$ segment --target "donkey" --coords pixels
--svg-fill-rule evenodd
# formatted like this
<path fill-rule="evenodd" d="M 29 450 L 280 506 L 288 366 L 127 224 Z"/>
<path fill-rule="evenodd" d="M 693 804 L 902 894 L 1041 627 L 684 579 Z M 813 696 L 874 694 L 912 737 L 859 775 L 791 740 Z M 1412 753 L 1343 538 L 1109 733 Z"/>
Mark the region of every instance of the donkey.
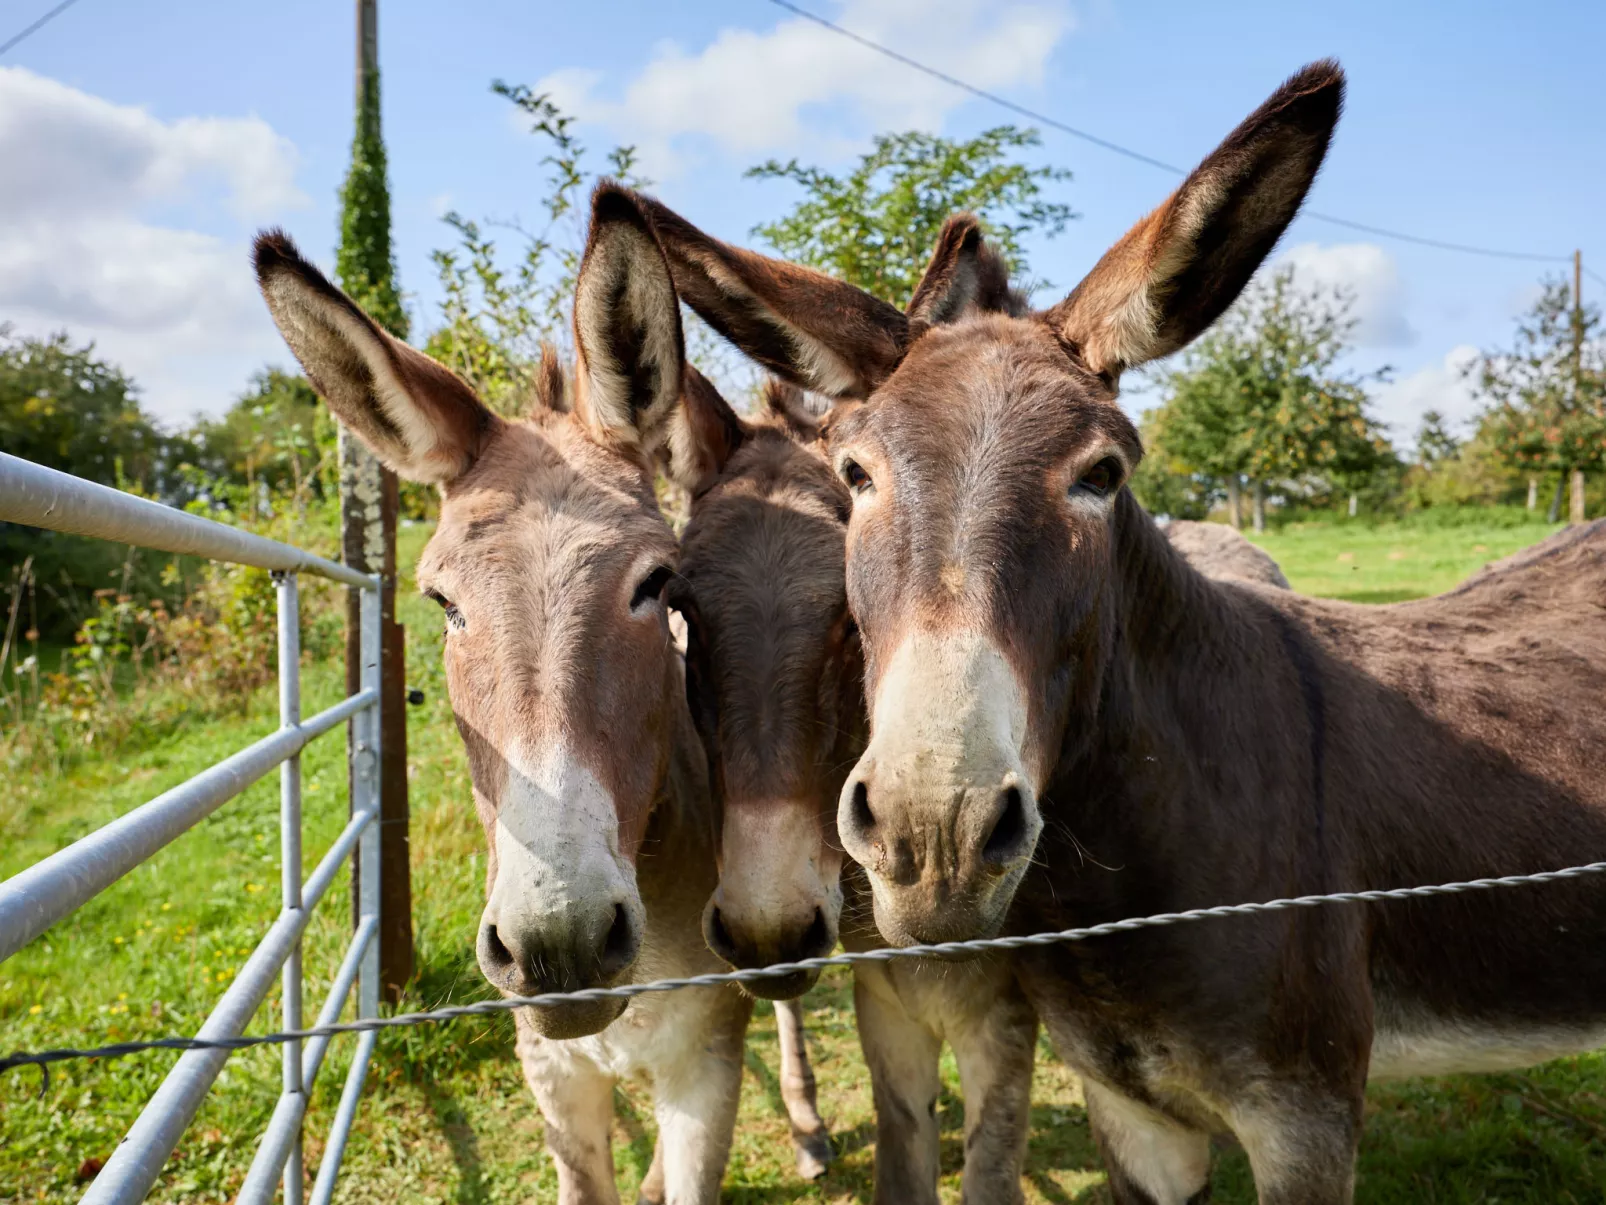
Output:
<path fill-rule="evenodd" d="M 992 300 L 974 219 L 950 220 L 907 315 L 826 277 L 722 245 L 660 207 L 651 209 L 681 295 L 753 357 L 808 389 L 869 401 L 830 429 L 829 455 L 854 498 L 847 539 L 847 596 L 861 631 L 872 740 L 844 786 L 837 825 L 848 854 L 868 868 L 879 929 L 899 943 L 1054 929 L 1228 902 L 1539 871 L 1606 855 L 1606 523 L 1463 594 L 1378 609 L 1306 598 L 1268 586 L 1206 580 L 1172 548 L 1124 487 L 1142 453 L 1136 430 L 1114 402 L 1121 372 L 1186 346 L 1229 306 L 1293 218 L 1323 159 L 1342 104 L 1343 73 L 1328 61 L 1297 72 L 1047 312 L 1015 315 Z M 1183 1205 L 1208 1193 L 1210 1134 L 1230 1131 L 1247 1151 L 1262 1205 L 1343 1205 L 1350 1200 L 1367 1077 L 1513 1068 L 1606 1042 L 1606 885 L 1594 878 L 1505 892 L 1308 909 L 1125 934 L 1017 956 L 1015 970 L 1061 1054 L 1084 1079 L 1090 1120 L 1120 1205 Z"/>
<path fill-rule="evenodd" d="M 417 568 L 420 589 L 444 608 L 448 685 L 488 849 L 487 900 L 478 935 L 477 958 L 487 981 L 508 996 L 564 991 L 719 970 L 701 935 L 700 915 L 716 884 L 717 819 L 663 600 L 679 549 L 654 500 L 652 456 L 684 420 L 680 400 L 685 365 L 678 304 L 663 255 L 635 203 L 607 186 L 596 193 L 575 299 L 577 367 L 572 408 L 565 405 L 562 371 L 549 353 L 528 415 L 520 422 L 496 417 L 457 376 L 385 333 L 302 257 L 283 233 L 267 232 L 256 241 L 257 278 L 277 326 L 340 422 L 402 476 L 441 488 L 441 520 Z M 734 1128 L 750 999 L 733 987 L 614 1000 L 517 1011 L 517 1053 L 543 1114 L 564 1205 L 618 1202 L 610 1144 L 613 1086 L 624 1075 L 646 1075 L 654 1087 L 659 1139 L 643 1200 L 711 1204 L 717 1200 Z"/>
<path fill-rule="evenodd" d="M 844 856 L 836 834 L 835 801 L 868 736 L 857 631 L 847 608 L 843 558 L 850 499 L 819 447 L 820 425 L 795 390 L 771 381 L 755 421 L 736 416 L 712 388 L 686 391 L 697 447 L 678 461 L 693 471 L 680 479 L 693 499 L 669 603 L 687 619 L 687 686 L 723 807 L 721 878 L 704 916 L 708 945 L 733 967 L 754 967 L 826 954 L 842 939 L 849 950 L 880 945 L 870 917 L 868 885 L 856 866 L 842 879 Z M 889 1205 L 937 1201 L 939 1056 L 945 1038 L 955 1050 L 965 1101 L 964 1201 L 1020 1202 L 1037 1020 L 1003 960 L 855 967 L 855 1012 L 876 1106 L 875 1198 Z M 824 1124 L 818 1120 L 796 1006 L 776 1006 L 783 1028 L 783 1089 L 804 1174 L 824 1164 L 804 1164 L 809 1139 L 828 1153 Z M 797 975 L 748 985 L 753 993 L 782 999 L 805 992 L 818 976 Z"/>

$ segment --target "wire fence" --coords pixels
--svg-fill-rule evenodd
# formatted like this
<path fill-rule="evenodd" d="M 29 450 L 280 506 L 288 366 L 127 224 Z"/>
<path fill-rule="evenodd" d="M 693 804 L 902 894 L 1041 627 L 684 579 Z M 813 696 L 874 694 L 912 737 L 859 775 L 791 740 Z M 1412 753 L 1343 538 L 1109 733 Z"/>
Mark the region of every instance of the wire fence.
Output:
<path fill-rule="evenodd" d="M 38 1065 L 44 1074 L 41 1093 L 48 1089 L 50 1065 L 71 1060 L 113 1058 L 156 1050 L 191 1050 L 234 1051 L 254 1047 L 403 1028 L 479 1016 L 490 1016 L 526 1007 L 549 1007 L 610 999 L 628 1000 L 651 993 L 746 984 L 802 972 L 915 958 L 942 959 L 993 952 L 1011 952 L 1205 920 L 1266 914 L 1337 903 L 1373 903 L 1443 896 L 1577 879 L 1606 873 L 1606 860 L 1549 871 L 1400 888 L 1317 894 L 1148 915 L 1058 931 L 844 953 L 741 970 L 583 990 L 498 999 L 425 1011 L 263 1034 L 214 1039 L 176 1037 L 119 1043 L 91 1048 L 62 1048 L 33 1052 L 17 1052 L 0 1059 L 0 1072 Z"/>

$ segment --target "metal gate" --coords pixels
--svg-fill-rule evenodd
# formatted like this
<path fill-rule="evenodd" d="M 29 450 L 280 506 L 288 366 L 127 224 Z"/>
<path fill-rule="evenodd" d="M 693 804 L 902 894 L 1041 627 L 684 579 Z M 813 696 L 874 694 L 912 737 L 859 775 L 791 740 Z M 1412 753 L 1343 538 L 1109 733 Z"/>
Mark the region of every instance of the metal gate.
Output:
<path fill-rule="evenodd" d="M 280 729 L 0 884 L 0 962 L 15 953 L 275 768 L 280 772 L 282 910 L 194 1036 L 213 1040 L 239 1036 L 280 974 L 286 1029 L 302 1029 L 301 941 L 309 916 L 355 850 L 359 898 L 357 927 L 316 1023 L 336 1022 L 355 981 L 358 1017 L 378 1016 L 380 681 L 380 580 L 295 548 L 0 453 L 0 520 L 270 570 L 276 582 Z M 81 1199 L 94 1205 L 140 1202 L 147 1195 L 230 1054 L 223 1050 L 191 1050 L 181 1056 Z M 335 706 L 305 720 L 300 715 L 298 573 L 319 575 L 361 590 L 361 689 Z M 283 1178 L 285 1205 L 302 1205 L 301 1131 L 306 1105 L 330 1038 L 284 1044 L 282 1092 L 236 1202 L 269 1203 Z M 310 875 L 303 879 L 300 752 L 309 742 L 350 719 L 351 819 Z M 311 1196 L 316 1204 L 330 1199 L 377 1035 L 361 1033 Z"/>

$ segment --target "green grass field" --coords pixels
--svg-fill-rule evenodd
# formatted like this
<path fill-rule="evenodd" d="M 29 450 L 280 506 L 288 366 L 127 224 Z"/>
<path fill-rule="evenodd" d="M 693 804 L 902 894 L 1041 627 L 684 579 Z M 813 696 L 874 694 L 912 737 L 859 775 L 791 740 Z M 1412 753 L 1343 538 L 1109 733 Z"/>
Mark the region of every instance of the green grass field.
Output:
<path fill-rule="evenodd" d="M 9 962 L 0 964 L 0 1050 L 36 1048 L 192 1032 L 277 910 L 277 785 L 271 776 Z M 1606 1200 L 1606 1065 L 1593 1055 L 1552 1064 L 1528 1074 L 1413 1082 L 1372 1090 L 1357 1199 L 1374 1205 L 1585 1204 Z M 337 1198 L 342 1201 L 475 1203 L 552 1200 L 556 1180 L 541 1142 L 541 1120 L 512 1060 L 510 1020 L 497 1017 L 382 1035 Z M 483 885 L 482 845 L 439 667 L 439 610 L 404 593 L 411 684 L 426 690 L 426 705 L 410 711 L 415 920 L 421 974 L 411 1004 L 430 1006 L 485 997 L 471 951 Z M 811 1048 L 838 1160 L 821 1183 L 796 1181 L 777 1082 L 778 1055 L 771 1011 L 762 1004 L 748 1040 L 748 1081 L 725 1195 L 733 1202 L 869 1201 L 874 1120 L 844 975 L 836 974 L 811 995 Z M 106 1158 L 175 1056 L 160 1054 L 58 1067 L 42 1099 L 36 1071 L 13 1072 L 0 1082 L 0 1201 L 74 1201 L 85 1160 Z M 59 779 L 10 782 L 0 799 L 0 878 L 9 875 L 273 728 L 276 711 L 271 689 L 239 713 L 200 709 L 187 730 L 107 761 L 87 760 Z M 1364 600 L 1430 593 L 1549 532 L 1540 525 L 1290 527 L 1262 538 L 1298 589 Z M 226 1202 L 236 1191 L 278 1093 L 278 1054 L 257 1050 L 233 1058 L 150 1199 L 167 1202 Z M 1038 1205 L 1108 1202 L 1074 1079 L 1043 1045 L 1037 1071 L 1026 1197 Z M 342 738 L 332 733 L 305 754 L 308 868 L 339 829 L 346 810 Z M 615 1153 L 626 1201 L 650 1162 L 652 1117 L 648 1092 L 636 1085 L 619 1092 Z M 344 877 L 316 915 L 307 942 L 308 1014 L 315 1011 L 349 930 Z M 314 1171 L 353 1041 L 342 1040 L 324 1065 L 309 1122 L 308 1167 Z M 939 1113 L 944 1135 L 944 1200 L 957 1201 L 962 1115 L 951 1061 Z M 1222 1148 L 1213 1198 L 1221 1205 L 1248 1205 L 1254 1198 L 1243 1156 Z M 339 695 L 337 667 L 310 666 L 304 675 L 308 713 Z M 424 533 L 405 530 L 402 562 L 411 567 Z M 255 1031 L 277 1027 L 277 997 L 257 1015 Z"/>

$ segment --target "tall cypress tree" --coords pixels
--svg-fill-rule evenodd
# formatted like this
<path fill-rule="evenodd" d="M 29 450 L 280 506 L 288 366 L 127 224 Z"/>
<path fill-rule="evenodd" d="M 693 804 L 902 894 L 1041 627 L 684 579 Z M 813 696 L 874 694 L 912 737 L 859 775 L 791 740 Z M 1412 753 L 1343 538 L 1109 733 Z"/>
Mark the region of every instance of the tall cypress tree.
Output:
<path fill-rule="evenodd" d="M 335 270 L 340 285 L 382 326 L 401 339 L 407 336 L 408 322 L 395 285 L 395 268 L 392 247 L 386 154 L 381 131 L 379 71 L 376 66 L 363 71 L 359 92 L 351 164 L 342 192 L 341 236 Z"/>

